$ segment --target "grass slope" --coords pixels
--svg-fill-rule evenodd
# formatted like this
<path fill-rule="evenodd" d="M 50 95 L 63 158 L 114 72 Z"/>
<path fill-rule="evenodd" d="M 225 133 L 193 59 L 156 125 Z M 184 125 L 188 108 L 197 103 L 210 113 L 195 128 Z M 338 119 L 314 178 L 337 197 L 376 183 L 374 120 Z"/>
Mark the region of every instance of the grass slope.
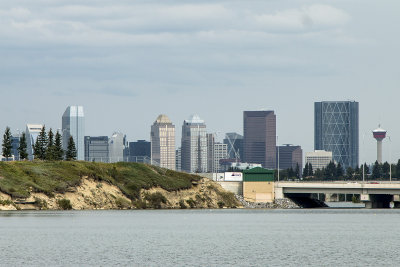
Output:
<path fill-rule="evenodd" d="M 199 176 L 168 170 L 145 164 L 120 162 L 111 164 L 107 163 L 101 163 L 77 161 L 56 161 L 58 162 L 35 161 L 31 162 L 27 161 L 21 162 L 0 162 L 0 191 L 9 194 L 13 197 L 18 198 L 24 198 L 29 196 L 31 191 L 44 193 L 49 196 L 53 196 L 54 193 L 64 193 L 70 188 L 79 185 L 82 177 L 86 176 L 99 181 L 106 181 L 120 188 L 125 195 L 133 200 L 138 199 L 141 188 L 148 189 L 152 187 L 160 187 L 168 191 L 174 191 L 191 188 L 193 182 L 201 179 Z"/>

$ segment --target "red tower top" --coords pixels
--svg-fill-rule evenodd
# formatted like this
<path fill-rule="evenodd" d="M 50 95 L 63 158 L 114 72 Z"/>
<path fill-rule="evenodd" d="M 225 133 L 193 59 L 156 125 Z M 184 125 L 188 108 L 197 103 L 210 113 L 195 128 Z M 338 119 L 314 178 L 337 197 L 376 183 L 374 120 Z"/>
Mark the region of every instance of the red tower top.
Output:
<path fill-rule="evenodd" d="M 387 131 L 381 128 L 380 129 L 380 125 L 379 128 L 373 131 L 373 137 L 379 141 L 383 140 L 386 136 Z"/>

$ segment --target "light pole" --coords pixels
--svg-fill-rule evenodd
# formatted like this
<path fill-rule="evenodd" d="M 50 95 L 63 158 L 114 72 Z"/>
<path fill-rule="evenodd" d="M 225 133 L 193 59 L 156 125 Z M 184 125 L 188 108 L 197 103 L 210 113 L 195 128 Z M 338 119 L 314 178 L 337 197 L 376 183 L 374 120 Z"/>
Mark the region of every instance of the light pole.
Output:
<path fill-rule="evenodd" d="M 390 184 L 392 181 L 392 164 L 391 160 L 392 156 L 392 147 L 391 136 L 388 136 L 388 140 L 390 141 L 389 156 L 390 175 Z"/>

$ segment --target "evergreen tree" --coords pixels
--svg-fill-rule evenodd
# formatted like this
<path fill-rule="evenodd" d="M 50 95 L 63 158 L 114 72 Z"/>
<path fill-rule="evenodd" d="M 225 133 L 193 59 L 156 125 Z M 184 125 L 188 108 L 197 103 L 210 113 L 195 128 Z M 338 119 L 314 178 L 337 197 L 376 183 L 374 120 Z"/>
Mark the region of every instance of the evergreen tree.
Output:
<path fill-rule="evenodd" d="M 314 174 L 313 167 L 311 163 L 309 163 L 308 172 L 308 176 L 313 176 Z"/>
<path fill-rule="evenodd" d="M 395 171 L 396 169 L 396 177 L 400 177 L 400 159 L 399 159 L 396 166 Z"/>
<path fill-rule="evenodd" d="M 355 172 L 352 167 L 348 167 L 346 170 L 346 178 L 351 180 L 352 179 L 353 179 Z"/>
<path fill-rule="evenodd" d="M 3 137 L 2 150 L 2 154 L 6 159 L 7 162 L 9 158 L 10 158 L 12 154 L 11 155 L 12 149 L 12 137 L 11 132 L 9 127 L 6 127 L 5 133 L 4 133 Z"/>
<path fill-rule="evenodd" d="M 295 175 L 293 168 L 292 167 L 288 169 L 288 178 L 293 178 Z"/>
<path fill-rule="evenodd" d="M 76 158 L 76 148 L 75 143 L 72 136 L 71 135 L 68 141 L 68 144 L 66 154 L 66 160 L 75 160 Z"/>
<path fill-rule="evenodd" d="M 336 176 L 336 172 L 337 170 L 336 165 L 332 160 L 325 169 L 325 176 L 329 179 L 334 179 Z"/>
<path fill-rule="evenodd" d="M 57 131 L 55 136 L 54 151 L 54 160 L 63 160 L 64 155 L 64 151 L 62 147 L 62 138 L 61 134 Z"/>
<path fill-rule="evenodd" d="M 34 146 L 34 152 L 35 158 L 42 160 L 45 160 L 46 158 L 47 147 L 48 141 L 47 134 L 45 130 L 45 126 L 43 126 L 36 140 L 36 142 Z"/>
<path fill-rule="evenodd" d="M 295 174 L 295 176 L 298 180 L 300 177 L 300 168 L 298 162 L 296 165 Z"/>
<path fill-rule="evenodd" d="M 20 142 L 18 150 L 19 154 L 20 160 L 24 160 L 28 158 L 27 147 L 26 136 L 25 132 L 23 132 L 21 137 L 20 138 Z"/>
<path fill-rule="evenodd" d="M 344 171 L 342 166 L 340 162 L 339 162 L 336 169 L 336 173 L 335 177 L 338 178 L 343 178 L 344 176 Z"/>
<path fill-rule="evenodd" d="M 304 178 L 309 176 L 309 163 L 306 163 L 304 168 L 303 171 L 303 176 Z"/>
<path fill-rule="evenodd" d="M 55 160 L 55 148 L 54 139 L 54 135 L 51 128 L 50 129 L 48 133 L 48 138 L 46 154 L 46 159 L 49 160 Z"/>
<path fill-rule="evenodd" d="M 372 174 L 372 178 L 377 179 L 377 178 L 381 178 L 382 176 L 382 169 L 381 164 L 378 163 L 378 161 L 376 161 L 373 167 Z"/>
<path fill-rule="evenodd" d="M 390 166 L 388 162 L 386 161 L 382 166 L 382 174 L 384 178 L 389 178 L 390 174 Z"/>

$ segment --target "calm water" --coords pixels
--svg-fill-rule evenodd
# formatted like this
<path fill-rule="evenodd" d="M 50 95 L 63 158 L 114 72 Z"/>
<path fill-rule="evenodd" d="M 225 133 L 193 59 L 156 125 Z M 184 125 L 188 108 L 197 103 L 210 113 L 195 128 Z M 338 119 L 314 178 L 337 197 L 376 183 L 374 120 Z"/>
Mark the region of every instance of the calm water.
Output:
<path fill-rule="evenodd" d="M 52 211 L 0 212 L 0 265 L 13 266 L 27 265 L 44 266 L 70 265 L 79 266 L 107 266 L 111 265 L 148 266 L 334 266 L 342 265 L 349 266 L 391 266 L 400 265 L 399 249 L 400 245 L 400 210 L 330 209 L 302 210 L 199 210 L 133 211 L 76 211 L 66 212 Z"/>

